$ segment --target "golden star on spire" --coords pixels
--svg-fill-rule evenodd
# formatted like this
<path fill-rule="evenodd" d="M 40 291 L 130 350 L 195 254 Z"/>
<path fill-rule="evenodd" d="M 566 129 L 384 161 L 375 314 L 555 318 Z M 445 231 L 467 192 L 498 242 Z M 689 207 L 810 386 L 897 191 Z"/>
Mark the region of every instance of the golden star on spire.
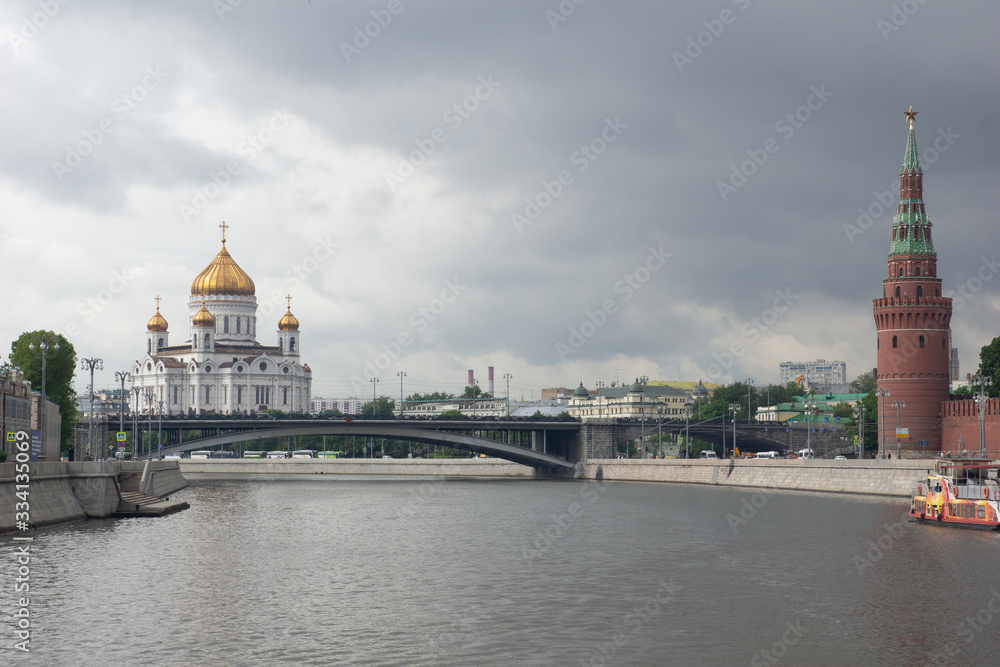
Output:
<path fill-rule="evenodd" d="M 904 114 L 907 118 L 909 122 L 910 127 L 911 131 L 913 128 L 913 124 L 915 117 L 918 113 L 912 109 L 912 104 L 907 112 L 905 110 Z"/>

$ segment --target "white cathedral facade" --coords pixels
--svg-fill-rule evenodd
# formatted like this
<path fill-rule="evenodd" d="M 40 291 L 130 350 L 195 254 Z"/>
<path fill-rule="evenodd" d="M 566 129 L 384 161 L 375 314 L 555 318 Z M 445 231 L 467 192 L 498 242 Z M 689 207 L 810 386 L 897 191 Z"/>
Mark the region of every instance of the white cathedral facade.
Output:
<path fill-rule="evenodd" d="M 226 249 L 225 228 L 223 223 L 222 248 L 214 259 L 192 282 L 188 304 L 189 316 L 187 339 L 180 345 L 170 346 L 168 324 L 160 312 L 158 296 L 156 313 L 147 323 L 145 356 L 134 364 L 131 370 L 133 383 L 133 405 L 139 412 L 168 415 L 251 414 L 263 410 L 279 410 L 283 412 L 306 412 L 310 411 L 311 369 L 300 361 L 300 340 L 299 323 L 289 308 L 277 324 L 277 345 L 272 347 L 257 343 L 257 305 L 254 282 L 236 263 Z"/>

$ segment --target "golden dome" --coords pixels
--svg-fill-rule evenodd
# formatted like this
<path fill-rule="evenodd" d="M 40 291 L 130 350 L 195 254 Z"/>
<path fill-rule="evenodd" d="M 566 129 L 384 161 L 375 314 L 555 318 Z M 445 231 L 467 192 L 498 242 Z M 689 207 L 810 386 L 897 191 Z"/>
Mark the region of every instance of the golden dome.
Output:
<path fill-rule="evenodd" d="M 225 248 L 225 239 L 222 240 L 222 248 L 213 260 L 192 282 L 191 291 L 192 296 L 224 295 L 245 296 L 255 296 L 255 286 L 248 274 L 239 267 Z"/>
<path fill-rule="evenodd" d="M 299 328 L 299 322 L 289 309 L 283 317 L 279 320 L 278 327 L 280 331 L 297 331 Z"/>
<path fill-rule="evenodd" d="M 192 325 L 196 327 L 201 326 L 208 326 L 215 327 L 215 317 L 207 310 L 204 300 L 201 308 L 194 316 L 192 320 Z"/>
<path fill-rule="evenodd" d="M 160 313 L 158 307 L 157 308 L 156 313 L 151 317 L 147 323 L 147 330 L 150 332 L 167 332 L 168 328 L 168 324 L 164 317 Z"/>

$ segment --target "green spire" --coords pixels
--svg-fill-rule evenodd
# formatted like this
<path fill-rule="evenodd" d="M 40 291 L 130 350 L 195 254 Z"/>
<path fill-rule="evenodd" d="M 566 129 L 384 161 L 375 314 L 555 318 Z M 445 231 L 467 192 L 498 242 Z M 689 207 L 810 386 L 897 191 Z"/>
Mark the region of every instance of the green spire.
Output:
<path fill-rule="evenodd" d="M 911 123 L 909 131 L 906 149 L 903 164 L 901 169 L 901 173 L 907 172 L 916 173 L 920 173 L 921 169 L 914 131 L 912 123 Z"/>
<path fill-rule="evenodd" d="M 919 177 L 922 173 L 913 125 L 914 118 L 917 113 L 913 111 L 911 106 L 909 111 L 905 113 L 909 122 L 909 130 L 905 155 L 901 171 L 901 197 L 897 213 L 893 219 L 893 237 L 889 257 L 897 256 L 922 255 L 936 256 L 931 235 L 932 224 L 925 212 L 921 187 L 904 187 L 903 179 Z"/>

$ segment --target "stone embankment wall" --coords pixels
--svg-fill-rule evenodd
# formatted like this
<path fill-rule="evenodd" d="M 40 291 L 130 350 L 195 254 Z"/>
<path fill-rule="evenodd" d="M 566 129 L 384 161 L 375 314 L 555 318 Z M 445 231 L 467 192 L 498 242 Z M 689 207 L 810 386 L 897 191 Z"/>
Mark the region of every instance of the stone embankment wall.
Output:
<path fill-rule="evenodd" d="M 626 481 L 666 482 L 840 493 L 909 497 L 916 482 L 934 470 L 934 459 L 878 460 L 737 460 L 732 466 L 729 460 L 637 459 L 592 459 L 578 465 L 575 477 L 579 479 L 596 479 Z"/>
<path fill-rule="evenodd" d="M 353 475 L 455 477 L 535 477 L 535 472 L 533 468 L 499 459 L 355 459 L 185 459 L 180 461 L 180 472 L 186 479 L 238 479 L 273 478 L 278 475 L 286 475 L 301 478 L 323 475 Z"/>
<path fill-rule="evenodd" d="M 88 462 L 47 462 L 29 463 L 26 472 L 18 472 L 14 462 L 0 464 L 0 532 L 16 529 L 17 503 L 26 502 L 16 493 L 26 490 L 30 525 L 34 527 L 89 517 L 107 517 L 117 509 L 120 499 L 117 477 L 120 472 L 147 470 L 154 493 L 148 494 L 163 497 L 187 485 L 175 461 Z"/>

